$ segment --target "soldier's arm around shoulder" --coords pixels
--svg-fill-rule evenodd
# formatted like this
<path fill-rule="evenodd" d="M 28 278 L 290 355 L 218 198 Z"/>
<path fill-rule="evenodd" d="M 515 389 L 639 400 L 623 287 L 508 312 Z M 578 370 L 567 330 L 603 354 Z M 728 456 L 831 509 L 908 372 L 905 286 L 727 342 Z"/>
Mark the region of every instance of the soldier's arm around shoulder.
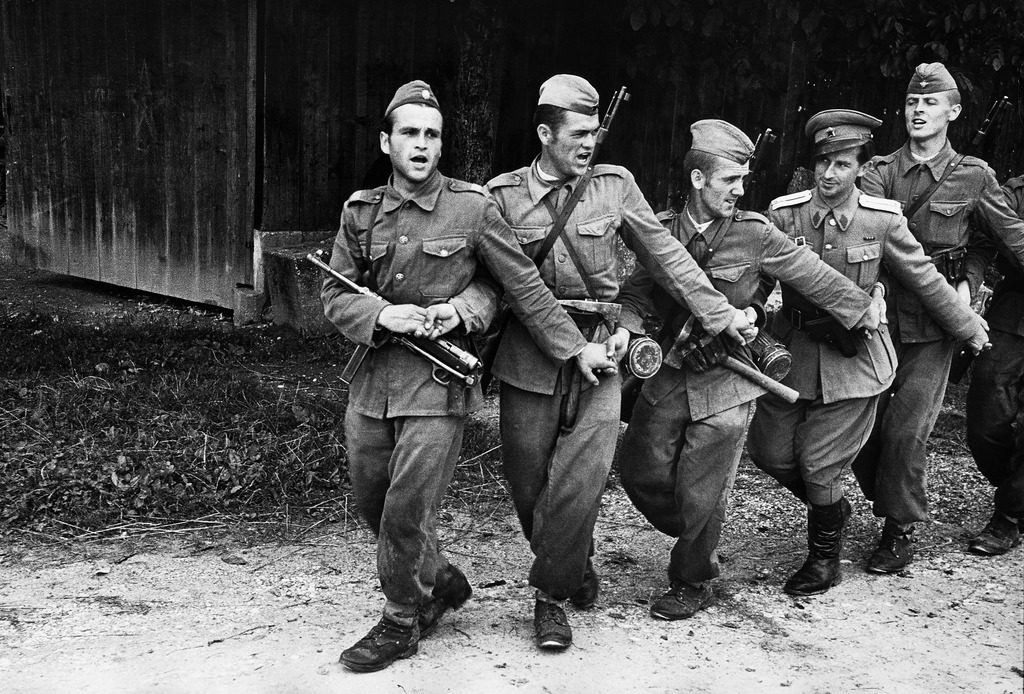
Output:
<path fill-rule="evenodd" d="M 891 187 L 890 180 L 892 173 L 892 169 L 895 165 L 897 152 L 889 155 L 873 157 L 867 164 L 865 171 L 858 181 L 858 186 L 863 192 L 873 196 L 884 198 L 890 194 L 886 191 Z"/>

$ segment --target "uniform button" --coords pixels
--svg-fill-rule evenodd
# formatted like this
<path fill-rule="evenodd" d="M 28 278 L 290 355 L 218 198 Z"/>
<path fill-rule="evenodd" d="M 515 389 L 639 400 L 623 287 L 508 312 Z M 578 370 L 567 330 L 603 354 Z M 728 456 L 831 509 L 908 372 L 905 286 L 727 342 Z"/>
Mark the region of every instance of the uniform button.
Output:
<path fill-rule="evenodd" d="M 830 219 L 829 218 L 828 223 L 831 226 L 835 226 L 836 224 L 836 223 L 835 219 Z"/>
<path fill-rule="evenodd" d="M 916 229 L 918 225 L 918 223 L 916 222 L 910 222 L 909 226 L 911 230 L 912 229 Z"/>
<path fill-rule="evenodd" d="M 865 253 L 862 257 L 863 260 L 868 260 L 869 258 L 868 254 Z"/>
<path fill-rule="evenodd" d="M 830 250 L 834 247 L 830 244 L 825 244 L 824 249 L 826 250 Z"/>
<path fill-rule="evenodd" d="M 567 258 L 565 254 L 560 254 L 557 258 L 558 262 L 562 263 L 566 263 Z"/>
<path fill-rule="evenodd" d="M 408 241 L 408 237 L 404 235 L 403 235 L 398 238 L 398 242 L 401 244 L 406 244 Z"/>
<path fill-rule="evenodd" d="M 398 281 L 402 281 L 405 279 L 405 275 L 402 273 L 397 273 L 395 276 L 395 280 Z"/>

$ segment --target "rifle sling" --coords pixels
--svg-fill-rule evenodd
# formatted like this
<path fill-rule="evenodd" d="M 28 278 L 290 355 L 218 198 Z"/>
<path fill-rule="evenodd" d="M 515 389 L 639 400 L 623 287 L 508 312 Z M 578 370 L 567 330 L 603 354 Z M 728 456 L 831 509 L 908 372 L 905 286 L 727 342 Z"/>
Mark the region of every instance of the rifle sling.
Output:
<path fill-rule="evenodd" d="M 550 251 L 559 235 L 562 233 L 570 215 L 579 201 L 593 174 L 593 167 L 591 166 L 580 179 L 576 187 L 556 217 L 552 212 L 554 224 L 533 259 L 536 265 L 540 267 Z M 549 206 L 549 212 L 553 209 Z"/>
<path fill-rule="evenodd" d="M 569 255 L 578 273 L 582 278 L 588 294 L 588 298 L 598 300 L 598 295 L 594 286 L 591 278 L 584 268 L 576 250 L 567 238 L 562 239 Z M 564 231 L 565 221 L 568 215 L 559 214 L 549 196 L 544 196 L 543 201 L 557 227 L 561 220 L 561 231 Z M 572 195 L 566 203 L 566 208 L 572 201 Z M 574 197 L 579 188 L 578 186 L 573 195 Z M 553 236 L 549 233 L 549 239 Z"/>

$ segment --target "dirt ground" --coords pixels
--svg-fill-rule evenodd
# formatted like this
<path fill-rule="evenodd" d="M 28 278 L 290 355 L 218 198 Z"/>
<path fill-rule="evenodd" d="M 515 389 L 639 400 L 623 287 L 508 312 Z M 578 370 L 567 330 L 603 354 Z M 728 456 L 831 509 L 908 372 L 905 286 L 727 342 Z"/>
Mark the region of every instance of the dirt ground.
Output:
<path fill-rule="evenodd" d="M 998 558 L 979 558 L 965 552 L 966 539 L 986 521 L 990 494 L 960 443 L 945 439 L 933 445 L 934 463 L 945 471 L 931 491 L 933 520 L 919 528 L 918 559 L 900 576 L 873 576 L 862 569 L 879 530 L 866 501 L 851 488 L 855 508 L 844 553 L 844 582 L 821 597 L 793 599 L 780 586 L 804 556 L 803 509 L 742 462 L 723 542 L 723 574 L 714 584 L 718 603 L 689 621 L 652 621 L 647 612 L 651 600 L 663 591 L 670 540 L 650 528 L 611 479 L 596 531 L 596 565 L 602 576 L 602 594 L 590 612 L 569 611 L 575 644 L 563 654 L 541 653 L 532 644 L 532 602 L 526 580 L 530 554 L 508 502 L 480 502 L 453 489 L 441 517 L 440 540 L 452 560 L 463 567 L 474 586 L 473 598 L 421 644 L 419 654 L 376 674 L 353 674 L 337 664 L 338 654 L 373 626 L 383 602 L 376 580 L 373 537 L 343 512 L 335 522 L 293 527 L 281 516 L 240 520 L 214 516 L 182 522 L 160 521 L 54 541 L 25 531 L 0 529 L 0 692 L 308 693 L 327 692 L 552 692 L 783 692 L 1004 693 L 1024 690 L 1024 548 Z M 0 292 L 9 311 L 12 298 L 44 308 L 72 310 L 72 319 L 140 309 L 137 298 L 127 293 L 2 266 Z M 946 412 L 944 426 L 957 426 L 958 412 Z"/>

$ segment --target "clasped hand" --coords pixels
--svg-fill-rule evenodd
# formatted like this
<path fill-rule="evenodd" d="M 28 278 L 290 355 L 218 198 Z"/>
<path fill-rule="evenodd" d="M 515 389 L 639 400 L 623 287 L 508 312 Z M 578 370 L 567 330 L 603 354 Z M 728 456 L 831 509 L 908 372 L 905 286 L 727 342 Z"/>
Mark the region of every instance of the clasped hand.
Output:
<path fill-rule="evenodd" d="M 394 333 L 415 335 L 433 340 L 451 331 L 461 323 L 461 318 L 453 305 L 449 303 L 440 303 L 425 308 L 412 304 L 393 304 L 384 307 L 378 315 L 377 325 Z"/>

